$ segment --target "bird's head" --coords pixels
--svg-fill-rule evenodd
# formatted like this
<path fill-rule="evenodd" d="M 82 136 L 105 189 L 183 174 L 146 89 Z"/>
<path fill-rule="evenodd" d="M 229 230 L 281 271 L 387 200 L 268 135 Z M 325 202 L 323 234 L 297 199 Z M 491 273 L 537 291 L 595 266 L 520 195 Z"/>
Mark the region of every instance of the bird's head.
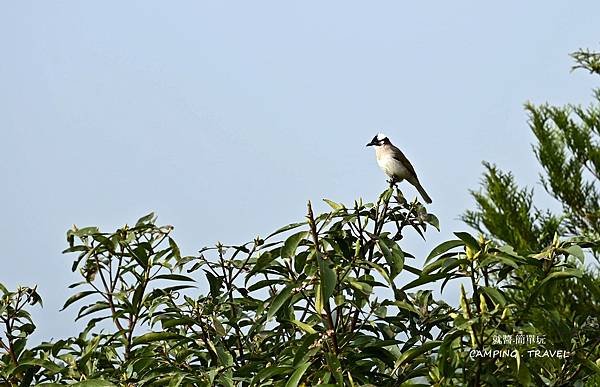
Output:
<path fill-rule="evenodd" d="M 391 144 L 390 140 L 388 138 L 385 134 L 381 133 L 379 133 L 365 146 L 381 146 L 387 144 Z"/>

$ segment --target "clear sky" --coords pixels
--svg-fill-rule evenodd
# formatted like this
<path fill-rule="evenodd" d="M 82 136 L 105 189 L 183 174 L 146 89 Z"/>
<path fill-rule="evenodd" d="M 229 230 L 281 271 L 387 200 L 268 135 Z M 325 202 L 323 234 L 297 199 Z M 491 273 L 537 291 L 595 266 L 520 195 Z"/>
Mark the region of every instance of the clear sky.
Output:
<path fill-rule="evenodd" d="M 582 72 L 571 73 L 569 53 L 581 47 L 600 48 L 600 1 L 441 2 L 271 1 L 166 2 L 150 1 L 30 1 L 0 2 L 0 242 L 0 282 L 10 287 L 37 284 L 45 302 L 44 312 L 35 312 L 40 337 L 61 337 L 74 333 L 70 323 L 77 308 L 58 313 L 69 292 L 66 286 L 77 279 L 70 271 L 71 257 L 61 255 L 69 226 L 97 225 L 111 231 L 153 210 L 159 215 L 159 223 L 175 225 L 174 235 L 187 255 L 219 240 L 229 244 L 245 241 L 303 217 L 307 200 L 326 198 L 349 203 L 359 196 L 371 202 L 385 187 L 385 177 L 376 165 L 373 150 L 364 146 L 379 131 L 383 131 L 408 155 L 434 202 L 430 209 L 440 217 L 442 233 L 430 232 L 426 243 L 415 237 L 403 241 L 403 249 L 418 254 L 418 261 L 439 242 L 466 228 L 456 218 L 473 204 L 467 190 L 478 186 L 484 160 L 495 162 L 502 168 L 514 171 L 520 183 L 536 186 L 539 170 L 531 151 L 532 138 L 523 109 L 523 102 L 587 103 L 597 80 Z M 406 187 L 407 196 L 413 197 L 416 191 Z"/>

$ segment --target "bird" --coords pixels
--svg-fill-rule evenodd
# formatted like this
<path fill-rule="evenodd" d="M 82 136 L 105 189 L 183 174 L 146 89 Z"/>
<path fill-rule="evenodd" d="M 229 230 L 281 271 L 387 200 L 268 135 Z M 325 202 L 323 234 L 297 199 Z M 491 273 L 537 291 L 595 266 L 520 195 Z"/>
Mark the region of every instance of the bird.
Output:
<path fill-rule="evenodd" d="M 432 200 L 420 183 L 414 168 L 404 154 L 395 146 L 394 146 L 386 135 L 382 133 L 378 133 L 366 146 L 374 146 L 378 165 L 385 173 L 391 179 L 391 183 L 399 182 L 406 180 L 416 188 L 426 203 L 432 203 Z"/>

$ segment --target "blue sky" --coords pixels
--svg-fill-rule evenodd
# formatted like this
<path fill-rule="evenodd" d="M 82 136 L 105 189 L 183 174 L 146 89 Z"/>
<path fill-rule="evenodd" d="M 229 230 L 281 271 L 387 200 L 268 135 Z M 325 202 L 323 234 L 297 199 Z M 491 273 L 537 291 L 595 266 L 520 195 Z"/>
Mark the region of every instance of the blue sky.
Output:
<path fill-rule="evenodd" d="M 174 235 L 187 255 L 217 241 L 233 243 L 245 241 L 303 217 L 306 201 L 324 198 L 350 203 L 358 197 L 373 201 L 386 185 L 384 175 L 376 166 L 373 150 L 364 147 L 377 131 L 384 131 L 408 155 L 434 202 L 430 209 L 440 217 L 442 233 L 430 232 L 427 243 L 413 236 L 403 242 L 403 248 L 422 257 L 439 242 L 466 228 L 456 218 L 473 204 L 467 191 L 478 186 L 484 159 L 514 171 L 520 183 L 536 187 L 539 170 L 531 151 L 532 138 L 522 106 L 524 102 L 587 103 L 597 80 L 582 72 L 571 73 L 569 53 L 583 46 L 598 50 L 600 3 L 578 1 L 480 2 L 461 1 L 432 3 L 378 2 L 160 2 L 156 1 L 50 2 L 19 1 L 0 4 L 0 177 L 1 282 L 10 287 L 37 284 L 46 303 L 43 312 L 36 312 L 39 338 L 62 337 L 74 332 L 70 322 L 77 308 L 58 313 L 76 276 L 70 272 L 71 257 L 61 255 L 69 226 L 98 225 L 110 231 L 151 211 L 157 211 L 160 223 L 175 225 Z M 415 191 L 407 186 L 407 196 L 414 197 Z M 554 205 L 541 194 L 541 203 Z"/>

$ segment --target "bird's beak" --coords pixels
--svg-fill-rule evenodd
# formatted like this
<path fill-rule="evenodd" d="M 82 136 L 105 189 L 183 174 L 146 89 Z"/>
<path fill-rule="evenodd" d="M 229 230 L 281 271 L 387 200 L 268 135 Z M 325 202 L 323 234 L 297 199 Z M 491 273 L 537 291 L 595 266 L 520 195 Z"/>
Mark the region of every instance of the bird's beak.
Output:
<path fill-rule="evenodd" d="M 372 141 L 366 145 L 367 147 L 376 145 L 376 143 Z"/>

